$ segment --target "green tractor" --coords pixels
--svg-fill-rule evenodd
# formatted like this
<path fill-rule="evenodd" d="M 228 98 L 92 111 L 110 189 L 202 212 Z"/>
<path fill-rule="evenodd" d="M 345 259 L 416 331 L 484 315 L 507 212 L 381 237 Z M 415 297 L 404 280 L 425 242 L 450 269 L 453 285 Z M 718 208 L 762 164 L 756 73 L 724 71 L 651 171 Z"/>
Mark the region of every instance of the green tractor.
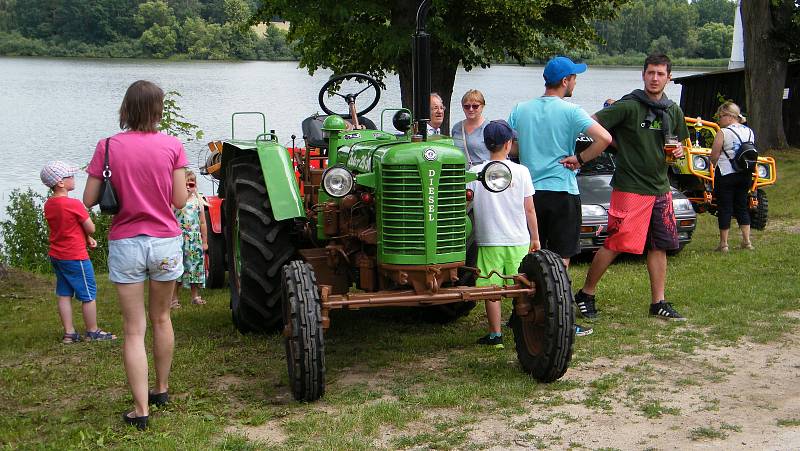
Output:
<path fill-rule="evenodd" d="M 330 79 L 319 91 L 319 103 L 326 116 L 312 116 L 303 123 L 305 149 L 281 147 L 274 133 L 264 133 L 251 140 L 224 140 L 213 173 L 220 179 L 221 221 L 224 234 L 233 323 L 240 332 L 283 331 L 291 389 L 296 400 L 314 401 L 325 391 L 325 330 L 329 327 L 331 310 L 397 306 L 419 306 L 441 321 L 451 321 L 468 313 L 478 301 L 497 301 L 512 297 L 515 310 L 511 321 L 517 355 L 524 371 L 543 383 L 556 380 L 565 373 L 571 358 L 574 335 L 572 294 L 567 272 L 560 258 L 547 250 L 528 254 L 520 264 L 519 274 L 503 275 L 509 286 L 475 287 L 465 275 L 487 277 L 465 264 L 471 224 L 467 211 L 470 192 L 465 185 L 477 179 L 492 192 L 503 191 L 511 182 L 511 172 L 503 162 L 490 163 L 479 175 L 466 170 L 466 155 L 449 140 L 429 140 L 425 134 L 429 113 L 430 76 L 427 35 L 419 24 L 414 39 L 414 118 L 408 109 L 392 110 L 394 131 L 376 127 L 363 117 L 377 105 L 381 90 L 377 81 L 364 74 L 347 74 Z M 353 93 L 335 92 L 343 81 L 365 82 L 366 87 Z M 348 111 L 337 114 L 325 101 L 332 94 L 343 99 Z M 376 99 L 360 111 L 357 106 L 357 97 L 372 88 Z M 418 24 L 424 20 L 429 1 L 424 1 L 417 15 Z"/>

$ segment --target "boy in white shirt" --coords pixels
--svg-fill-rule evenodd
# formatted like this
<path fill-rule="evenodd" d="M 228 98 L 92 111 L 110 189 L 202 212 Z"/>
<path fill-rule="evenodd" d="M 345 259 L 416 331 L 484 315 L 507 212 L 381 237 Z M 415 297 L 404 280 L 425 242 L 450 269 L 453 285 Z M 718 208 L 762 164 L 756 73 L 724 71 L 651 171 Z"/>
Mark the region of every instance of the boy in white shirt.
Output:
<path fill-rule="evenodd" d="M 505 120 L 493 120 L 484 128 L 484 141 L 490 152 L 490 159 L 470 169 L 474 172 L 479 172 L 492 161 L 501 161 L 508 166 L 512 174 L 512 182 L 504 192 L 494 193 L 487 191 L 480 182 L 471 182 L 468 186 L 474 193 L 472 204 L 474 212 L 474 235 L 478 248 L 477 265 L 483 276 L 494 270 L 502 274 L 516 274 L 521 260 L 526 254 L 541 249 L 533 200 L 534 188 L 528 168 L 507 159 L 516 133 Z M 478 344 L 489 345 L 502 350 L 503 342 L 501 328 L 501 307 L 498 301 L 486 301 L 485 305 L 489 324 L 489 333 L 477 341 Z M 476 281 L 476 286 L 501 285 L 510 284 L 494 274 L 490 279 L 480 278 Z"/>

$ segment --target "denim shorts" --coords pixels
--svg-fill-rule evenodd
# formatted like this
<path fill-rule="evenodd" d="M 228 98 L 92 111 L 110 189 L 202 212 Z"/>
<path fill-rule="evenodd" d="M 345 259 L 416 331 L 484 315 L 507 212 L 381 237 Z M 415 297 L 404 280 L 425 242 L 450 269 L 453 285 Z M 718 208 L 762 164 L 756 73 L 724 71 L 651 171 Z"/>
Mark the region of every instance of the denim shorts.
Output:
<path fill-rule="evenodd" d="M 63 260 L 50 257 L 51 263 L 54 269 L 56 276 L 56 296 L 74 297 L 80 301 L 86 303 L 96 300 L 96 285 L 93 267 L 91 260 Z"/>
<path fill-rule="evenodd" d="M 166 238 L 157 238 L 144 235 L 140 235 L 135 237 L 109 241 L 109 254 L 108 258 L 109 278 L 113 283 L 135 283 L 142 282 L 148 278 L 155 281 L 170 281 L 178 279 L 183 273 L 183 256 L 181 236 Z"/>

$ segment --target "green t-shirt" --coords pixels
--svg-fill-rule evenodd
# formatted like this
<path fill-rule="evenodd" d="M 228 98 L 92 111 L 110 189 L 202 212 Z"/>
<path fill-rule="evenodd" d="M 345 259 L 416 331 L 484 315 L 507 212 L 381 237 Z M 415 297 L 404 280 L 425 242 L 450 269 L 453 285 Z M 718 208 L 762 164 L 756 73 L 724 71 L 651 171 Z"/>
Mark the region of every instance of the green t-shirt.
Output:
<path fill-rule="evenodd" d="M 645 121 L 649 108 L 638 101 L 632 99 L 617 102 L 597 112 L 596 116 L 600 124 L 613 134 L 616 144 L 616 168 L 611 184 L 616 190 L 647 195 L 656 195 L 665 193 L 670 190 L 665 159 L 663 134 L 661 128 L 661 122 L 658 117 L 651 123 Z M 676 103 L 667 110 L 671 118 L 673 133 L 682 141 L 689 137 L 682 110 Z"/>

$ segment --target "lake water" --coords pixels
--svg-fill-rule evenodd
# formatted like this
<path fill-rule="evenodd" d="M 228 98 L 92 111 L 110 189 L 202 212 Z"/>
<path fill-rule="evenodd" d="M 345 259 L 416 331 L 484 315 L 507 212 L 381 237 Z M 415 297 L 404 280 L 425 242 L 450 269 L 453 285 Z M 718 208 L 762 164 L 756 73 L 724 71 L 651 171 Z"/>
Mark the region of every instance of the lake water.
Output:
<path fill-rule="evenodd" d="M 47 191 L 38 178 L 41 168 L 48 160 L 61 159 L 83 166 L 88 163 L 97 141 L 118 131 L 118 110 L 125 91 L 132 81 L 143 79 L 154 81 L 165 90 L 175 90 L 181 93 L 179 105 L 188 121 L 197 125 L 206 133 L 203 141 L 186 144 L 187 155 L 194 169 L 201 164 L 208 140 L 230 138 L 232 113 L 238 111 L 260 111 L 267 115 L 267 129 L 274 129 L 282 143 L 291 144 L 291 134 L 301 136 L 300 122 L 313 113 L 321 111 L 317 103 L 318 91 L 331 74 L 330 70 L 322 70 L 311 76 L 294 62 L 171 62 L 155 60 L 20 58 L 0 58 L 0 133 L 5 143 L 0 151 L 5 169 L 0 181 L 0 218 L 5 218 L 8 196 L 13 189 L 30 187 L 43 194 Z M 460 70 L 455 81 L 452 123 L 463 118 L 457 101 L 466 90 L 473 88 L 481 90 L 488 101 L 484 113 L 488 119 L 506 118 L 515 104 L 543 93 L 542 66 L 494 66 L 488 69 Z M 572 101 L 591 113 L 600 108 L 606 98 L 617 98 L 642 85 L 640 69 L 592 67 L 580 76 Z M 398 77 L 389 77 L 379 105 L 368 116 L 379 125 L 381 109 L 400 106 Z M 236 125 L 236 137 L 252 139 L 261 129 L 251 117 Z M 676 102 L 680 96 L 680 85 L 669 84 L 666 94 Z M 80 198 L 86 175 L 78 174 L 74 196 Z M 211 182 L 199 177 L 200 191 L 212 193 Z M 685 76 L 701 71 L 674 71 L 673 76 Z"/>

